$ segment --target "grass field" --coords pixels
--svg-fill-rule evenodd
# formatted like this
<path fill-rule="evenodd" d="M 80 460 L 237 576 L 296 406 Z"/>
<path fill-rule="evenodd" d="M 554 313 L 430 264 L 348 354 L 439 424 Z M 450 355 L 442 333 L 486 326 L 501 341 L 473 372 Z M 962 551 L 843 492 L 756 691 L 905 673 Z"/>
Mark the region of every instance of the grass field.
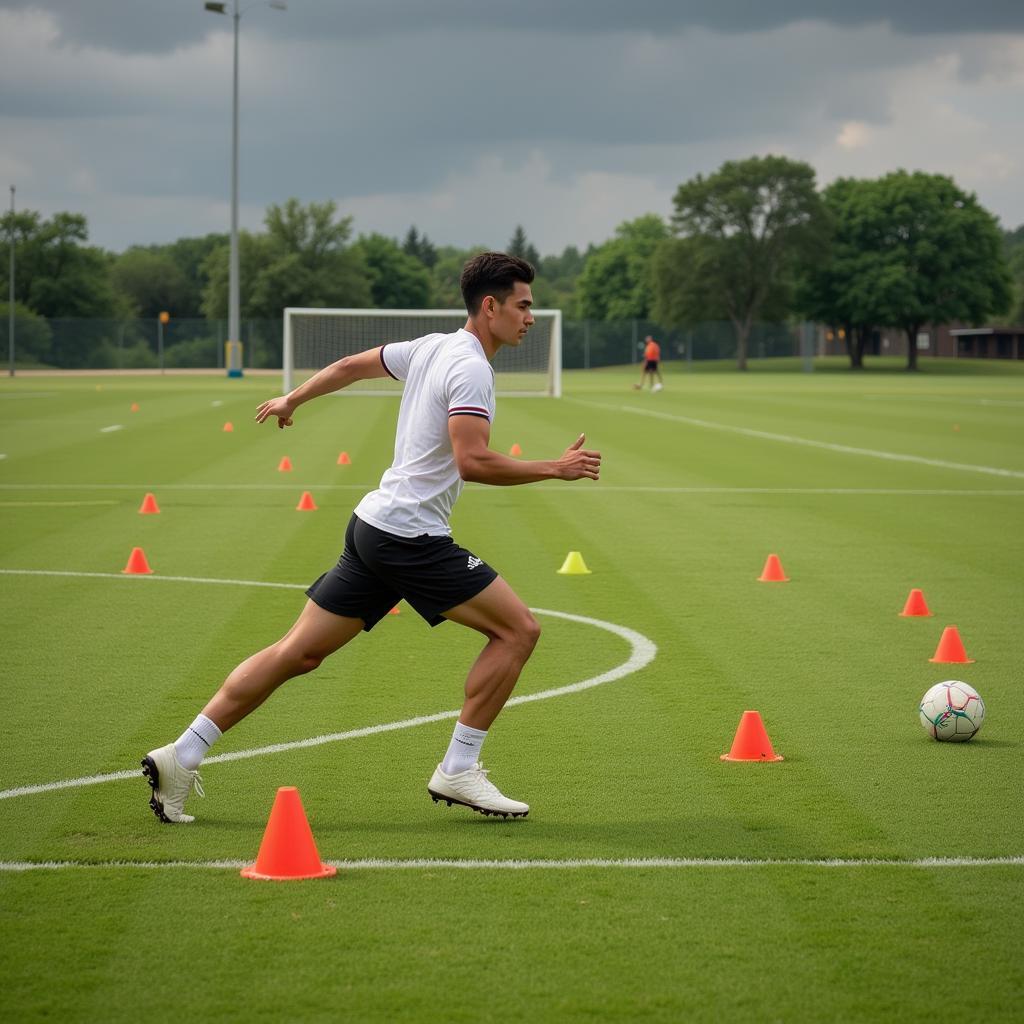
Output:
<path fill-rule="evenodd" d="M 237 661 L 281 635 L 302 606 L 302 588 L 336 560 L 349 511 L 390 461 L 396 399 L 334 396 L 302 408 L 291 431 L 255 426 L 253 408 L 278 386 L 271 378 L 20 377 L 0 382 L 0 613 L 3 629 L 0 801 L 0 1018 L 5 1020 L 704 1021 L 1020 1021 L 1024 976 L 1024 718 L 1020 671 L 1024 552 L 1024 376 L 1014 366 L 929 364 L 915 377 L 884 366 L 859 374 L 669 370 L 662 394 L 631 391 L 635 368 L 565 374 L 565 398 L 501 400 L 491 442 L 536 458 L 556 455 L 583 430 L 605 457 L 601 482 L 465 489 L 452 523 L 460 542 L 489 560 L 537 612 L 545 634 L 516 691 L 525 696 L 612 676 L 606 683 L 505 709 L 483 749 L 499 787 L 532 805 L 528 820 L 504 822 L 431 803 L 424 787 L 451 734 L 451 718 L 374 732 L 459 708 L 463 675 L 480 643 L 450 623 L 431 631 L 407 607 L 278 695 L 222 740 L 203 772 L 207 798 L 190 802 L 194 826 L 160 826 L 147 807 L 148 787 L 133 771 L 142 752 L 175 738 Z M 240 879 L 237 868 L 254 860 L 276 789 L 298 786 L 323 858 L 341 865 L 332 880 L 268 884 Z M 941 678 L 965 678 L 985 696 L 989 717 L 970 744 L 933 743 L 916 720 L 919 696 Z M 742 711 L 760 711 L 782 763 L 723 764 Z M 930 665 L 943 626 L 957 624 L 973 665 Z M 934 617 L 899 618 L 910 587 L 922 587 Z M 756 582 L 767 554 L 778 553 L 791 582 Z M 154 576 L 121 575 L 132 547 L 143 547 Z M 557 575 L 568 551 L 580 550 L 593 575 Z M 137 514 L 145 492 L 155 493 L 161 515 Z M 307 488 L 320 510 L 295 511 Z"/>

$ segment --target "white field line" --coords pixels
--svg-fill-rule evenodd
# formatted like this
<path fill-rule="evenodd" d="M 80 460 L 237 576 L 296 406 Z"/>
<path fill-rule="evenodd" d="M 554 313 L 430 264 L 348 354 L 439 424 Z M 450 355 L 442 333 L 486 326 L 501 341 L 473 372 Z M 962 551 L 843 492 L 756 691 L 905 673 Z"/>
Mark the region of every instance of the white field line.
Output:
<path fill-rule="evenodd" d="M 756 438 L 815 448 L 847 454 L 925 465 L 941 468 L 1013 478 L 1024 478 L 1024 471 L 970 464 L 966 464 L 906 454 L 882 451 L 826 442 L 710 421 L 668 413 L 620 405 L 611 405 L 576 399 L 571 399 L 582 405 L 614 411 L 628 412 L 633 414 Z"/>
<path fill-rule="evenodd" d="M 533 489 L 573 495 L 615 493 L 654 493 L 694 495 L 761 495 L 922 496 L 1024 496 L 1024 489 L 1014 488 L 957 489 L 953 488 L 738 487 L 631 485 L 601 485 L 568 487 L 563 484 L 536 484 Z M 150 492 L 184 490 L 211 491 L 241 491 L 354 490 L 365 491 L 374 487 L 371 483 L 335 484 L 156 484 L 149 482 L 141 484 L 0 483 L 0 491 L 71 490 L 114 490 Z M 469 492 L 498 495 L 502 489 L 473 483 L 466 486 Z"/>
<path fill-rule="evenodd" d="M 116 500 L 59 501 L 0 501 L 0 507 L 9 508 L 59 507 L 111 506 L 119 504 Z"/>
<path fill-rule="evenodd" d="M 109 433 L 119 431 L 123 429 L 123 425 L 119 424 L 115 424 L 100 429 L 100 433 Z"/>
<path fill-rule="evenodd" d="M 711 869 L 734 868 L 746 869 L 787 868 L 861 869 L 880 868 L 949 869 L 989 867 L 1024 867 L 1024 856 L 984 858 L 964 857 L 932 857 L 902 860 L 877 858 L 853 859 L 831 858 L 826 859 L 682 858 L 638 858 L 604 859 L 599 858 L 518 860 L 392 859 L 328 860 L 322 862 L 343 871 L 368 870 L 564 870 L 599 869 Z M 0 872 L 15 873 L 44 870 L 48 871 L 102 869 L 166 870 L 170 869 L 239 870 L 251 864 L 251 860 L 224 860 L 203 861 L 48 861 L 42 862 L 20 861 L 0 862 Z"/>
<path fill-rule="evenodd" d="M 506 703 L 506 707 L 535 702 L 578 692 L 613 681 L 640 670 L 652 661 L 657 653 L 657 646 L 641 634 L 627 627 L 597 619 L 553 610 L 534 608 L 533 613 L 592 626 L 613 633 L 626 641 L 631 649 L 629 658 L 618 666 L 589 679 L 536 693 L 513 697 Z M 458 718 L 461 708 L 292 741 L 214 755 L 205 759 L 203 765 L 253 758 L 410 728 L 447 719 Z M 139 769 L 134 769 L 23 786 L 0 791 L 0 800 L 139 777 Z M 254 581 L 181 577 L 163 577 L 153 575 L 138 578 L 176 582 L 204 583 L 305 590 L 305 585 Z M 38 572 L 24 573 L 14 570 L 0 570 L 0 573 L 118 579 L 128 578 L 119 574 L 56 572 Z"/>
<path fill-rule="evenodd" d="M 885 400 L 889 399 L 901 401 L 911 400 L 941 402 L 945 404 L 959 404 L 1004 407 L 1024 407 L 1024 400 L 961 397 L 957 396 L 933 395 L 879 394 L 870 393 L 863 395 L 866 400 Z"/>

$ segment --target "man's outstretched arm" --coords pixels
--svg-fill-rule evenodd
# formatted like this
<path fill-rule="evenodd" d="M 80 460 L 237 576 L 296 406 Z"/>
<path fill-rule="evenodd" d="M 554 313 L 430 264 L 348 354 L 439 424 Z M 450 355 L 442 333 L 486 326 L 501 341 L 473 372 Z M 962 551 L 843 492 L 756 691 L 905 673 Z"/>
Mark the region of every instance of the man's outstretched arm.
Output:
<path fill-rule="evenodd" d="M 489 448 L 490 423 L 482 417 L 467 415 L 449 416 L 448 427 L 454 456 L 460 475 L 464 480 L 494 485 L 516 485 L 552 479 L 574 480 L 599 478 L 601 456 L 599 452 L 582 448 L 586 436 L 581 434 L 559 459 L 526 461 L 510 458 Z"/>
<path fill-rule="evenodd" d="M 261 423 L 271 416 L 277 416 L 279 428 L 292 425 L 292 414 L 298 406 L 314 398 L 343 389 L 356 381 L 387 376 L 387 371 L 380 356 L 381 346 L 353 355 L 344 357 L 321 370 L 287 395 L 264 402 L 257 408 L 256 421 Z"/>

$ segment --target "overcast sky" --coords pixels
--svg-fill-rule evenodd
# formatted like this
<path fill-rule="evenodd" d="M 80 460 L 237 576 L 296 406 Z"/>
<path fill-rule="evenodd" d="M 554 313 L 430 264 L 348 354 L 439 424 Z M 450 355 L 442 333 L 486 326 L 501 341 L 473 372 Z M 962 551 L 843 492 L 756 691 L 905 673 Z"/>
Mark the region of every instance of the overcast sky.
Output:
<path fill-rule="evenodd" d="M 773 152 L 809 161 L 823 185 L 840 175 L 875 176 L 900 167 L 949 174 L 1012 229 L 1024 220 L 1024 0 L 863 0 L 845 3 L 809 0 L 518 0 L 289 0 L 285 13 L 260 0 L 242 0 L 241 38 L 241 226 L 259 230 L 266 205 L 295 196 L 304 202 L 333 199 L 359 232 L 403 236 L 412 223 L 440 244 L 504 246 L 519 223 L 543 254 L 605 240 L 622 221 L 653 212 L 669 217 L 676 185 L 729 159 Z M 114 250 L 229 228 L 232 19 L 205 12 L 202 0 L 0 0 L 0 185 L 15 184 L 18 208 L 86 213 L 92 242 Z"/>

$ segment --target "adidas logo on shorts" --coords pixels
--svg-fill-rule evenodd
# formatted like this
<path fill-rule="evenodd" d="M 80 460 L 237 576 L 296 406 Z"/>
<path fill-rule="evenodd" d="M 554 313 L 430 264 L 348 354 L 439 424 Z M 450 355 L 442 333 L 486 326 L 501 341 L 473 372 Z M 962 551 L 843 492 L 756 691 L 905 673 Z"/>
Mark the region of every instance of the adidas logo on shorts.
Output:
<path fill-rule="evenodd" d="M 470 555 L 468 559 L 468 569 L 470 570 L 474 569 L 483 563 L 483 559 Z"/>

